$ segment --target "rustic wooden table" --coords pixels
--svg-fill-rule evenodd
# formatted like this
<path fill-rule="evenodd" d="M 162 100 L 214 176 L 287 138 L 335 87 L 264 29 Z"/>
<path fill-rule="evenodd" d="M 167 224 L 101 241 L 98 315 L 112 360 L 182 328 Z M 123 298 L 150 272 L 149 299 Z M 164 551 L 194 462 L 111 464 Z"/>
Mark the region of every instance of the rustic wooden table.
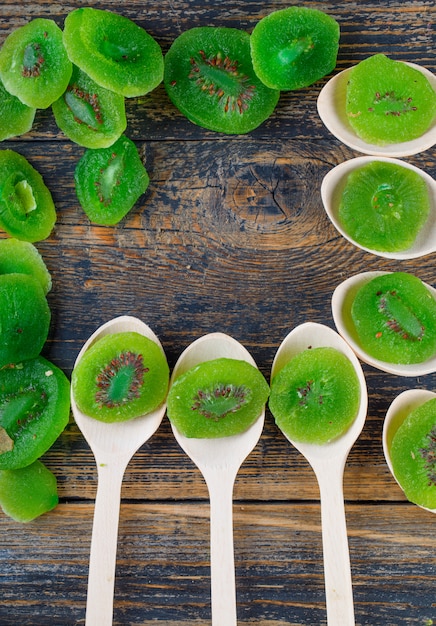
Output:
<path fill-rule="evenodd" d="M 352 246 L 339 235 L 326 217 L 319 192 L 323 176 L 335 165 L 358 155 L 331 136 L 317 115 L 316 98 L 327 77 L 309 88 L 282 94 L 273 116 L 250 135 L 229 136 L 206 131 L 188 122 L 169 101 L 162 85 L 145 97 L 127 101 L 127 135 L 135 141 L 150 173 L 150 187 L 131 213 L 115 228 L 90 225 L 75 197 L 73 178 L 75 164 L 84 151 L 59 133 L 50 110 L 38 111 L 31 133 L 2 144 L 25 155 L 42 174 L 52 192 L 59 216 L 52 237 L 37 245 L 54 279 L 49 299 L 53 320 L 44 355 L 69 374 L 82 344 L 100 324 L 117 315 L 134 314 L 150 325 L 162 340 L 171 368 L 186 345 L 211 330 L 227 332 L 246 346 L 267 378 L 277 346 L 293 327 L 308 320 L 334 327 L 330 305 L 333 288 L 349 275 L 367 270 L 406 270 L 434 285 L 434 255 L 415 261 L 394 262 L 375 257 Z M 131 460 L 123 484 L 113 618 L 116 625 L 161 623 L 188 626 L 210 623 L 209 514 L 207 490 L 199 472 L 179 448 L 165 417 L 160 429 Z M 303 457 L 286 441 L 268 412 L 262 439 L 239 471 L 234 492 L 234 529 L 238 622 L 246 625 L 279 626 L 326 624 L 319 500 L 316 478 Z M 357 624 L 371 626 L 430 625 L 436 622 L 435 517 L 406 501 L 387 469 L 381 443 L 383 421 L 388 405 L 402 390 L 417 387 L 434 389 L 435 374 L 416 379 L 384 374 L 364 364 L 369 394 L 368 416 L 364 430 L 350 454 L 345 471 L 344 488 Z M 54 511 L 25 526 L 0 516 L 0 625 L 69 626 L 84 623 L 88 564 L 96 482 L 95 461 L 73 419 L 44 460 L 58 478 L 60 503 Z M 378 51 L 435 70 L 433 0 L 305 2 L 330 14 L 340 22 L 341 38 L 336 73 Z M 89 2 L 91 6 L 119 11 L 147 29 L 165 50 L 180 32 L 198 25 L 224 25 L 250 30 L 263 15 L 296 2 L 233 0 L 213 4 L 200 0 L 131 2 Z M 53 18 L 61 27 L 68 11 L 85 3 L 3 2 L 0 8 L 0 44 L 13 29 L 36 17 Z M 406 160 L 436 176 L 436 156 L 433 148 Z"/>

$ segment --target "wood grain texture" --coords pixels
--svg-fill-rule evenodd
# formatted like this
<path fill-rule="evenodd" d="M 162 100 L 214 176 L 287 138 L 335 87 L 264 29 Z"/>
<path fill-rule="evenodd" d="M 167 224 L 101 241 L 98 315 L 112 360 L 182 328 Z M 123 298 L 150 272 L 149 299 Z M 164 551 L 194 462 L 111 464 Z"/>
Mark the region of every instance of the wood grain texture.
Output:
<path fill-rule="evenodd" d="M 244 137 L 216 134 L 189 123 L 171 104 L 162 85 L 146 96 L 126 101 L 127 133 L 135 142 L 150 175 L 150 186 L 131 212 L 114 228 L 91 225 L 78 203 L 74 187 L 74 167 L 85 150 L 69 141 L 57 128 L 51 110 L 37 111 L 34 127 L 26 135 L 2 143 L 22 154 L 40 171 L 52 193 L 59 217 L 51 237 L 37 245 L 52 275 L 53 288 L 48 297 L 52 315 L 50 334 L 43 354 L 70 375 L 77 354 L 89 335 L 102 323 L 117 315 L 134 314 L 151 326 L 162 342 L 171 368 L 184 348 L 199 336 L 218 329 L 235 337 L 250 351 L 268 381 L 275 352 L 285 335 L 298 324 L 310 320 L 334 327 L 329 301 L 336 285 L 351 274 L 369 270 L 405 270 L 435 285 L 434 254 L 415 261 L 397 262 L 378 258 L 355 248 L 337 233 L 324 212 L 319 191 L 322 179 L 333 166 L 359 155 L 332 137 L 317 115 L 316 99 L 328 76 L 310 87 L 282 94 L 275 112 L 262 126 Z M 200 473 L 180 450 L 167 420 L 129 463 L 123 484 L 113 625 L 201 626 L 210 623 L 208 495 Z M 235 551 L 239 623 L 256 626 L 326 625 L 318 486 L 307 461 L 283 438 L 268 411 L 263 436 L 238 473 L 234 493 Z M 436 374 L 408 379 L 386 374 L 364 365 L 369 395 L 368 418 L 362 433 L 349 456 L 343 481 L 358 626 L 429 626 L 436 621 L 435 589 L 436 575 L 434 516 L 408 503 L 389 472 L 382 453 L 382 421 L 393 398 L 410 387 L 436 388 Z M 66 626 L 84 624 L 87 570 L 96 480 L 95 461 L 73 419 L 43 460 L 58 477 L 60 504 L 54 511 L 25 526 L 0 516 L 0 626 Z M 434 1 L 378 0 L 319 2 L 311 0 L 304 4 L 327 12 L 341 23 L 341 43 L 335 74 L 377 51 L 436 70 L 434 47 Z M 61 27 L 69 10 L 86 5 L 120 12 L 147 29 L 166 51 L 179 33 L 198 25 L 220 25 L 251 30 L 263 15 L 298 2 L 235 0 L 212 4 L 199 0 L 70 3 L 36 2 L 5 2 L 0 5 L 0 46 L 11 31 L 35 17 L 53 18 Z M 406 159 L 436 177 L 435 148 Z"/>

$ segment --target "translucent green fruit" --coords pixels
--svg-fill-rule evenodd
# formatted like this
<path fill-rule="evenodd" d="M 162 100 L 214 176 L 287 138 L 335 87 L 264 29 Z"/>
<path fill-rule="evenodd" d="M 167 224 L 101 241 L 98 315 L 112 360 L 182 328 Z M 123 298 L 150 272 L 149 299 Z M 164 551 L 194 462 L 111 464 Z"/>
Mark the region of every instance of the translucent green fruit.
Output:
<path fill-rule="evenodd" d="M 5 367 L 0 370 L 0 469 L 15 469 L 27 466 L 43 455 L 53 444 L 68 424 L 70 412 L 70 384 L 64 373 L 49 361 L 40 356 L 36 358 L 25 361 L 14 367 Z"/>
<path fill-rule="evenodd" d="M 346 356 L 338 350 L 328 347 L 320 347 L 302 351 L 292 358 L 278 373 L 272 380 L 269 407 L 279 428 L 292 440 L 316 444 L 324 444 L 337 438 L 349 428 L 357 416 L 360 399 L 360 386 L 354 367 Z"/>
<path fill-rule="evenodd" d="M 335 68 L 339 45 L 340 30 L 338 22 L 322 11 L 305 7 L 293 6 L 270 13 L 257 23 L 251 35 L 250 44 L 254 70 L 263 83 L 272 89 L 293 90 L 308 86 L 328 74 Z"/>
<path fill-rule="evenodd" d="M 122 135 L 127 125 L 125 110 L 125 101 L 124 97 L 100 86 L 90 77 L 74 65 L 71 80 L 62 96 L 52 104 L 52 108 L 57 125 L 70 140 L 86 148 L 104 148 L 110 146 Z"/>
<path fill-rule="evenodd" d="M 83 209 L 91 222 L 102 225 L 115 225 L 130 211 L 138 199 L 147 189 L 149 182 L 149 176 L 140 158 L 135 145 L 130 139 L 123 135 L 111 147 L 94 150 L 89 149 L 78 162 L 75 171 L 75 182 L 76 194 Z"/>
<path fill-rule="evenodd" d="M 54 475 L 41 461 L 37 460 L 29 466 L 13 470 L 0 470 L 0 505 L 4 513 L 16 521 L 26 523 L 31 521 L 56 507 L 58 503 L 57 481 Z"/>
<path fill-rule="evenodd" d="M 390 453 L 391 461 L 395 477 L 401 486 L 406 496 L 411 502 L 430 509 L 436 509 L 436 400 L 432 399 L 419 406 L 410 413 L 394 435 L 391 446 Z"/>
<path fill-rule="evenodd" d="M 25 241 L 34 242 L 46 239 L 51 233 L 56 221 L 56 211 L 50 191 L 46 186 L 40 173 L 28 162 L 26 158 L 14 151 L 9 149 L 0 151 L 0 226 L 11 236 Z"/>
<path fill-rule="evenodd" d="M 262 412 L 269 395 L 269 387 L 264 377 L 257 368 L 246 361 L 226 358 L 219 358 L 197 365 L 178 377 L 171 386 L 167 400 L 167 413 L 170 420 L 183 435 L 192 438 L 213 438 L 231 436 L 245 431 L 255 422 Z"/>
<path fill-rule="evenodd" d="M 48 293 L 52 286 L 51 276 L 41 255 L 37 249 L 32 243 L 12 238 L 9 238 L 0 240 L 0 275 L 18 273 L 27 274 L 34 277 L 41 284 L 44 294 Z"/>
<path fill-rule="evenodd" d="M 425 224 L 430 211 L 431 201 L 426 182 L 417 172 L 394 163 L 379 161 L 374 161 L 352 171 L 347 178 L 345 187 L 343 191 L 339 208 L 339 219 L 345 231 L 359 244 L 373 250 L 395 252 L 405 250 L 412 246 L 419 232 Z"/>
<path fill-rule="evenodd" d="M 82 413 L 105 422 L 114 422 L 123 421 L 147 414 L 159 407 L 166 398 L 169 380 L 169 369 L 165 355 L 159 345 L 152 340 L 136 332 L 122 332 L 105 335 L 88 349 L 75 367 L 72 374 L 72 388 L 77 406 Z"/>
<path fill-rule="evenodd" d="M 368 143 L 383 145 L 413 140 L 425 133 L 434 121 L 436 113 L 436 93 L 427 78 L 418 70 L 400 61 L 395 61 L 382 54 L 376 54 L 362 61 L 351 70 L 346 92 L 346 113 L 351 126 L 359 137 Z"/>
<path fill-rule="evenodd" d="M 69 81 L 72 71 L 72 65 L 64 48 L 62 32 L 53 20 L 41 18 L 36 18 L 25 25 L 16 29 L 6 38 L 0 51 L 0 76 L 7 91 L 18 98 L 29 107 L 40 108 L 47 108 L 63 93 Z"/>
<path fill-rule="evenodd" d="M 48 336 L 51 314 L 44 292 L 39 282 L 31 275 L 15 273 L 0 275 L 0 332 L 1 336 L 0 351 L 0 367 L 13 363 L 18 363 L 26 359 L 31 359 L 39 355 Z"/>
<path fill-rule="evenodd" d="M 96 82 L 106 88 L 126 97 L 140 96 L 147 93 L 159 85 L 163 78 L 163 56 L 161 48 L 151 35 L 127 17 L 109 11 L 88 7 L 72 10 L 65 19 L 64 34 L 64 43 L 70 59 Z"/>
<path fill-rule="evenodd" d="M 186 31 L 176 38 L 165 57 L 164 81 L 167 92 L 174 105 L 192 122 L 211 130 L 232 134 L 246 133 L 256 128 L 271 115 L 278 101 L 280 92 L 265 86 L 256 75 L 253 69 L 250 51 L 250 34 L 238 29 L 221 27 L 198 27 Z"/>
<path fill-rule="evenodd" d="M 0 121 L 0 141 L 26 133 L 31 130 L 35 117 L 36 109 L 26 105 L 6 90 L 0 79 L 0 108 L 1 112 Z"/>
<path fill-rule="evenodd" d="M 436 353 L 436 301 L 427 287 L 415 276 L 402 272 L 395 272 L 378 276 L 362 286 L 357 293 L 351 307 L 351 315 L 360 345 L 370 356 L 385 362 L 408 364 L 424 362 Z"/>

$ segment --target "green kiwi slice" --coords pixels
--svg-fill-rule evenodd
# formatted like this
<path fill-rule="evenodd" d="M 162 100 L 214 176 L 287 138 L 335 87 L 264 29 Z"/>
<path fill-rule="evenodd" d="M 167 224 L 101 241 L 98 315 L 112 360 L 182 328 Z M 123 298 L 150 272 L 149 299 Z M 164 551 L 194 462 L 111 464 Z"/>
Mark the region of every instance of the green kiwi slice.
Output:
<path fill-rule="evenodd" d="M 360 387 L 357 375 L 352 364 L 344 354 L 335 348 L 327 347 L 319 347 L 304 350 L 292 358 L 274 377 L 271 384 L 269 407 L 278 427 L 291 439 L 301 442 L 323 445 L 337 438 L 349 428 L 357 416 L 360 400 Z"/>
<path fill-rule="evenodd" d="M 431 205 L 430 195 L 425 180 L 415 171 L 392 162 L 372 161 L 354 170 L 347 177 L 345 187 L 342 193 L 338 214 L 339 220 L 345 232 L 360 245 L 376 251 L 398 252 L 410 248 L 427 220 Z"/>
<path fill-rule="evenodd" d="M 70 140 L 86 148 L 104 148 L 113 144 L 122 134 L 125 130 L 127 125 L 124 97 L 100 86 L 90 77 L 76 66 L 74 65 L 70 82 L 61 97 L 52 104 L 52 108 L 57 125 Z"/>
<path fill-rule="evenodd" d="M 82 413 L 104 422 L 122 422 L 152 412 L 164 402 L 167 394 L 169 381 L 169 369 L 166 358 L 160 346 L 151 339 L 136 332 L 121 332 L 107 335 L 101 338 L 86 351 L 75 367 L 72 374 L 72 388 L 77 406 Z"/>
<path fill-rule="evenodd" d="M 365 352 L 371 356 L 384 362 L 406 364 L 421 363 L 432 357 L 436 351 L 436 300 L 420 279 L 413 275 L 403 272 L 394 272 L 375 277 L 363 285 L 356 294 L 351 306 L 351 316 L 359 343 Z"/>
<path fill-rule="evenodd" d="M 167 416 L 180 433 L 190 438 L 214 438 L 231 436 L 245 431 L 253 424 L 262 412 L 269 395 L 269 386 L 261 373 L 254 365 L 242 360 L 226 358 L 218 358 L 198 364 L 179 376 L 171 385 L 167 400 Z"/>
<path fill-rule="evenodd" d="M 53 444 L 65 428 L 69 420 L 70 410 L 70 384 L 64 373 L 58 367 L 41 356 L 27 360 L 13 366 L 7 366 L 0 369 L 0 469 L 15 469 L 27 466 L 43 455 Z"/>
<path fill-rule="evenodd" d="M 74 177 L 77 196 L 82 207 L 91 222 L 102 225 L 115 225 L 130 211 L 138 199 L 147 189 L 149 182 L 149 176 L 140 158 L 135 144 L 123 134 L 111 147 L 93 150 L 88 149 L 77 164 Z"/>
<path fill-rule="evenodd" d="M 45 295 L 51 290 L 52 284 L 51 276 L 45 263 L 41 255 L 37 249 L 32 243 L 12 238 L 0 239 L 0 275 L 4 274 L 19 273 L 27 274 L 37 279 L 41 286 Z"/>
<path fill-rule="evenodd" d="M 35 358 L 41 351 L 43 346 L 47 339 L 50 324 L 51 314 L 44 292 L 38 280 L 28 274 L 14 273 L 0 275 L 0 328 L 1 332 L 0 355 L 0 368 L 11 363 L 15 364 L 27 359 Z"/>
<path fill-rule="evenodd" d="M 10 149 L 0 150 L 0 226 L 11 236 L 25 241 L 34 242 L 45 239 L 50 235 L 56 221 L 56 211 L 51 194 L 41 175 L 27 160 L 24 156 Z"/>
<path fill-rule="evenodd" d="M 128 18 L 110 11 L 87 7 L 72 10 L 66 18 L 64 28 L 64 42 L 69 58 L 98 84 L 126 97 L 141 96 L 158 86 L 163 81 L 163 53 L 157 41 L 144 29 Z"/>
<path fill-rule="evenodd" d="M 0 76 L 7 91 L 18 98 L 29 107 L 45 109 L 49 107 L 64 91 L 69 81 L 72 71 L 72 65 L 64 48 L 62 31 L 52 19 L 37 18 L 9 33 L 0 50 Z"/>
<path fill-rule="evenodd" d="M 376 54 L 362 61 L 352 68 L 346 90 L 346 112 L 349 123 L 357 135 L 365 142 L 378 145 L 385 145 L 410 141 L 419 137 L 427 131 L 435 119 L 436 111 L 436 93 L 428 80 L 419 70 L 400 61 L 393 60 L 382 54 Z"/>
<path fill-rule="evenodd" d="M 8 470 L 0 470 L 0 506 L 5 514 L 18 522 L 27 523 L 48 512 L 55 508 L 59 502 L 56 476 L 39 460 L 23 468 Z"/>
<path fill-rule="evenodd" d="M 0 141 L 26 133 L 31 130 L 35 117 L 36 109 L 26 105 L 15 96 L 9 93 L 5 88 L 0 79 L 0 109 L 2 113 L 0 117 Z"/>
<path fill-rule="evenodd" d="M 294 6 L 272 12 L 260 20 L 253 29 L 250 39 L 251 52 L 254 70 L 263 83 L 272 89 L 293 90 L 308 86 L 330 73 L 335 68 L 339 46 L 340 28 L 338 22 L 330 16 L 320 10 L 311 8 Z"/>
<path fill-rule="evenodd" d="M 255 129 L 271 115 L 278 101 L 280 92 L 269 88 L 260 81 L 253 69 L 250 51 L 250 35 L 246 32 L 235 28 L 217 27 L 196 27 L 184 32 L 176 38 L 165 56 L 164 83 L 168 94 L 172 102 L 191 122 L 211 130 L 231 134 L 243 134 Z"/>
<path fill-rule="evenodd" d="M 436 400 L 432 399 L 424 403 L 410 412 L 393 437 L 390 452 L 390 456 L 394 474 L 409 501 L 430 509 L 436 509 Z"/>

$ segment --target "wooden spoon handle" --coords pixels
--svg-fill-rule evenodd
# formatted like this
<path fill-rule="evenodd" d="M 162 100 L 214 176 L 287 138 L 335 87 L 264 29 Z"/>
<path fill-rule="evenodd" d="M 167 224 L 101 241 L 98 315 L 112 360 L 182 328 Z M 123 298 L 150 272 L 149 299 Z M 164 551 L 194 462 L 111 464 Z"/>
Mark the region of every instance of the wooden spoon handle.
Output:
<path fill-rule="evenodd" d="M 232 477 L 220 475 L 207 480 L 210 500 L 210 531 L 211 553 L 211 590 L 212 626 L 236 626 L 237 622 L 236 609 L 236 600 L 233 533 L 233 503 L 232 499 L 233 487 Z"/>
<path fill-rule="evenodd" d="M 354 626 L 355 622 L 351 573 L 344 502 L 343 497 L 342 470 L 333 471 L 327 469 L 318 476 L 321 498 L 321 514 L 326 597 L 327 615 L 327 625 L 332 626 Z"/>
<path fill-rule="evenodd" d="M 117 462 L 110 462 L 106 464 L 97 463 L 98 471 L 98 483 L 95 504 L 89 567 L 86 615 L 86 626 L 111 626 L 113 619 L 113 600 L 117 544 L 120 504 L 121 488 L 125 465 L 121 467 Z"/>

